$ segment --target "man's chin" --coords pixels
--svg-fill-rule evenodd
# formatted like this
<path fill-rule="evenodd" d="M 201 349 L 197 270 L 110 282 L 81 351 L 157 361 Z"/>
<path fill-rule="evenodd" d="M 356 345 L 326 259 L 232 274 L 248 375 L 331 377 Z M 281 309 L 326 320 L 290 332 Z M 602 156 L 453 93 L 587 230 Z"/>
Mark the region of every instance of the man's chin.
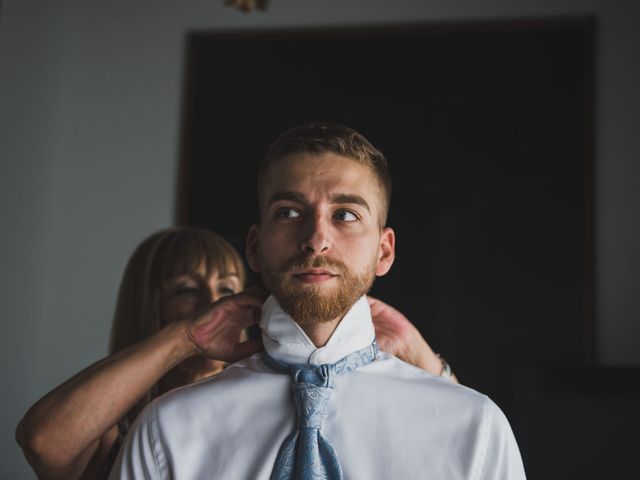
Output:
<path fill-rule="evenodd" d="M 358 299 L 371 285 L 374 277 L 373 270 L 358 275 L 352 275 L 344 274 L 326 281 L 314 282 L 306 282 L 288 273 L 273 273 L 263 272 L 263 280 L 265 284 L 278 301 L 283 310 L 299 324 L 304 325 L 327 322 L 344 316 Z"/>
<path fill-rule="evenodd" d="M 324 288 L 318 288 L 318 286 L 313 286 L 305 285 L 304 287 L 296 288 L 295 291 L 289 290 L 285 293 L 281 292 L 275 295 L 282 308 L 300 325 L 308 325 L 327 322 L 343 315 L 348 310 L 341 306 L 338 296 L 335 291 L 331 292 L 326 292 Z"/>
<path fill-rule="evenodd" d="M 294 288 L 287 289 L 286 292 L 281 292 L 280 296 L 276 295 L 279 301 L 289 304 L 298 302 L 325 303 L 333 301 L 336 295 L 335 288 L 327 288 L 323 286 L 305 284 L 303 285 L 299 285 Z"/>

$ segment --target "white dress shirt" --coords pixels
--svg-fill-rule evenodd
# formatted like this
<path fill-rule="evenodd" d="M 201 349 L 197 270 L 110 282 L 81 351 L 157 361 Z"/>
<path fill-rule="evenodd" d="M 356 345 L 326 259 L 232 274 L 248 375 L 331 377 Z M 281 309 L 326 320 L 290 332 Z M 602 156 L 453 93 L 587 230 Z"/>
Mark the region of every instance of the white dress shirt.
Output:
<path fill-rule="evenodd" d="M 346 479 L 386 480 L 407 479 L 453 480 L 464 479 L 518 480 L 525 478 L 521 456 L 510 426 L 502 411 L 486 396 L 410 365 L 382 352 L 376 361 L 338 377 L 322 432 L 335 448 Z M 154 401 L 141 413 L 128 434 L 111 473 L 110 479 L 199 479 L 246 480 L 269 479 L 280 445 L 295 428 L 296 413 L 289 376 L 269 370 L 258 353 L 227 368 L 216 376 L 169 392 Z M 350 353 L 370 345 L 374 338 L 374 329 L 366 296 L 358 300 L 337 327 L 326 346 L 317 349 L 298 325 L 282 310 L 274 298 L 270 297 L 263 306 L 261 323 L 264 347 L 271 356 L 290 363 L 333 363 Z"/>

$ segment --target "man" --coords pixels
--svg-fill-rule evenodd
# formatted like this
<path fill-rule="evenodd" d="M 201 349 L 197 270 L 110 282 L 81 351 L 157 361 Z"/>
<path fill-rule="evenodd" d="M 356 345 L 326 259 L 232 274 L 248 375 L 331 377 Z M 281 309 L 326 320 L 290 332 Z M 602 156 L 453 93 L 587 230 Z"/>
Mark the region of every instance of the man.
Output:
<path fill-rule="evenodd" d="M 271 295 L 263 305 L 260 322 L 265 350 L 231 366 L 216 377 L 176 390 L 150 405 L 137 420 L 116 463 L 111 478 L 242 479 L 289 478 L 402 479 L 410 478 L 459 479 L 519 479 L 526 478 L 518 448 L 507 420 L 498 407 L 484 395 L 418 369 L 389 354 L 378 352 L 367 294 L 376 276 L 387 274 L 395 258 L 395 235 L 391 228 L 385 226 L 392 186 L 384 156 L 356 131 L 338 124 L 311 124 L 287 130 L 271 146 L 258 175 L 258 195 L 261 223 L 250 228 L 247 240 L 247 258 L 252 269 L 259 271 Z M 197 331 L 188 333 L 197 345 Z"/>

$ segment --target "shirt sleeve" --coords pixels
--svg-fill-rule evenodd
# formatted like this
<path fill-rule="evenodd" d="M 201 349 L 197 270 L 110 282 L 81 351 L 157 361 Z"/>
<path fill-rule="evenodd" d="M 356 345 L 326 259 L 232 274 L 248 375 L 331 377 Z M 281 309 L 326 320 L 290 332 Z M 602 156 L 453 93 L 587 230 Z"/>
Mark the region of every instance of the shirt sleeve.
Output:
<path fill-rule="evenodd" d="M 167 465 L 165 453 L 160 437 L 156 405 L 152 402 L 138 417 L 132 426 L 127 435 L 109 476 L 109 480 L 167 480 L 172 479 Z"/>
<path fill-rule="evenodd" d="M 485 407 L 486 433 L 485 453 L 480 472 L 479 478 L 483 480 L 526 480 L 524 467 L 518 445 L 508 420 L 500 408 L 487 397 Z"/>

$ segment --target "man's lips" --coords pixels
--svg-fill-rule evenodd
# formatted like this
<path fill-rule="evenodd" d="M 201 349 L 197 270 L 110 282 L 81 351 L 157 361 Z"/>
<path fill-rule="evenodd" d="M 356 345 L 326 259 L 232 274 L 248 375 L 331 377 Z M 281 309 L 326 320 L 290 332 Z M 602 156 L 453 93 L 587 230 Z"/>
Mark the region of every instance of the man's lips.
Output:
<path fill-rule="evenodd" d="M 330 280 L 338 275 L 328 270 L 320 269 L 311 269 L 300 272 L 294 274 L 295 278 L 304 283 L 321 283 Z"/>

